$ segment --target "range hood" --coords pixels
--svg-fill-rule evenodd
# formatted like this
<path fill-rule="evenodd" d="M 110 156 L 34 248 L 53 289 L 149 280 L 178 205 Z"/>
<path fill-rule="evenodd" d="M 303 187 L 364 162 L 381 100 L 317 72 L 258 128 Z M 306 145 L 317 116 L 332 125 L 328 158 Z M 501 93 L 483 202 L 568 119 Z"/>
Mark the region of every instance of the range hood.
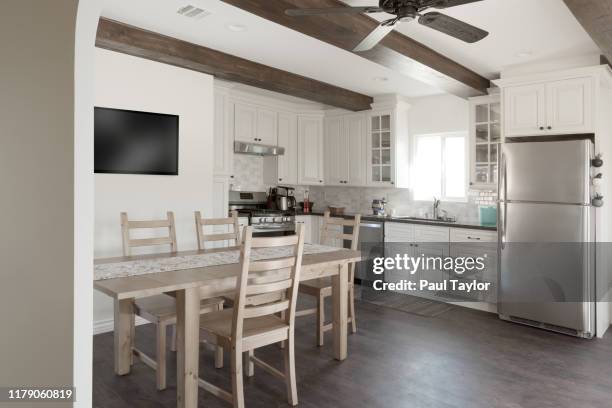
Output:
<path fill-rule="evenodd" d="M 259 144 L 236 141 L 234 143 L 234 153 L 261 156 L 276 156 L 283 155 L 285 150 L 284 147 L 277 146 L 263 145 Z"/>

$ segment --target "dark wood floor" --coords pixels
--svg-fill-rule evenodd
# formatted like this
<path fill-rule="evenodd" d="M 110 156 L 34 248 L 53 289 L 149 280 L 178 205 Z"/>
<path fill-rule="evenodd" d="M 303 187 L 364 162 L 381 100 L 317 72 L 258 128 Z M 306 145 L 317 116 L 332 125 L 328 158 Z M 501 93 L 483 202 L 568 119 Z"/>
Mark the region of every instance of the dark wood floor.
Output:
<path fill-rule="evenodd" d="M 601 340 L 582 340 L 501 321 L 495 315 L 456 307 L 436 317 L 425 317 L 359 301 L 357 308 L 359 332 L 349 337 L 349 358 L 343 362 L 333 361 L 330 332 L 325 347 L 316 348 L 313 316 L 298 319 L 296 333 L 299 406 L 305 408 L 325 407 L 342 408 L 376 407 L 541 408 L 612 407 L 612 334 Z M 113 374 L 112 333 L 94 336 L 94 408 L 176 407 L 176 375 L 169 369 L 169 388 L 161 392 L 156 391 L 154 372 L 138 361 L 129 376 L 118 377 Z M 247 407 L 287 407 L 284 384 L 263 371 L 256 369 L 255 377 L 244 382 Z M 220 370 L 213 369 L 213 353 L 202 347 L 200 371 L 202 377 L 229 390 L 230 386 L 227 368 Z M 150 325 L 137 327 L 137 344 L 152 354 L 154 349 L 154 333 Z M 281 368 L 281 351 L 274 345 L 257 352 L 264 359 Z M 200 390 L 200 407 L 227 408 L 228 404 Z M 170 353 L 170 367 L 175 365 L 175 353 Z"/>

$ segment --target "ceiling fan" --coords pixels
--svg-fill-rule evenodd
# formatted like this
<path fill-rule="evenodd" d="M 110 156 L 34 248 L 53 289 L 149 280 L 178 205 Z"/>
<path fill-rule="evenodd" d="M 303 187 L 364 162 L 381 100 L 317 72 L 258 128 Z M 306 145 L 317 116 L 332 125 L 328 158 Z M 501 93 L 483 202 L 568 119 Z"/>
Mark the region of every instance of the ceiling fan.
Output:
<path fill-rule="evenodd" d="M 423 14 L 421 12 L 431 8 L 444 9 L 465 4 L 477 2 L 483 0 L 379 0 L 378 6 L 311 8 L 286 9 L 285 13 L 290 16 L 311 16 L 331 14 L 349 13 L 353 14 L 385 12 L 396 16 L 394 18 L 384 21 L 358 44 L 353 50 L 354 52 L 366 51 L 372 48 L 391 32 L 397 23 L 412 21 L 418 17 L 418 23 L 441 32 L 468 43 L 474 43 L 486 37 L 490 33 L 486 31 L 444 14 L 434 11 Z"/>

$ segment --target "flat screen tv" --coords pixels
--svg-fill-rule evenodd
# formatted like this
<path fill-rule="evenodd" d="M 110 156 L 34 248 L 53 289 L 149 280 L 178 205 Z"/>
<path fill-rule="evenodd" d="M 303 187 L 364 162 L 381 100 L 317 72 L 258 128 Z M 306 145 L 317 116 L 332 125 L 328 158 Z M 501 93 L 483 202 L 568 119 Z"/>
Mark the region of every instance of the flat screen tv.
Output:
<path fill-rule="evenodd" d="M 175 115 L 134 111 L 99 107 L 95 107 L 94 122 L 94 172 L 100 173 L 143 174 L 166 175 L 178 175 L 178 153 L 179 117 Z"/>

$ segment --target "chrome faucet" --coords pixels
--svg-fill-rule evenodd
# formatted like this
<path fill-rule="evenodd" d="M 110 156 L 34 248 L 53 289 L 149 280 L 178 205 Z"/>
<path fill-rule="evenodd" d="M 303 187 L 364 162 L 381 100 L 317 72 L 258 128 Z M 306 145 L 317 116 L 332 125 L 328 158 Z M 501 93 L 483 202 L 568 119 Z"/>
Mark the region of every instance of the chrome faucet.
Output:
<path fill-rule="evenodd" d="M 440 200 L 435 197 L 433 199 L 433 219 L 439 219 L 439 210 Z"/>

